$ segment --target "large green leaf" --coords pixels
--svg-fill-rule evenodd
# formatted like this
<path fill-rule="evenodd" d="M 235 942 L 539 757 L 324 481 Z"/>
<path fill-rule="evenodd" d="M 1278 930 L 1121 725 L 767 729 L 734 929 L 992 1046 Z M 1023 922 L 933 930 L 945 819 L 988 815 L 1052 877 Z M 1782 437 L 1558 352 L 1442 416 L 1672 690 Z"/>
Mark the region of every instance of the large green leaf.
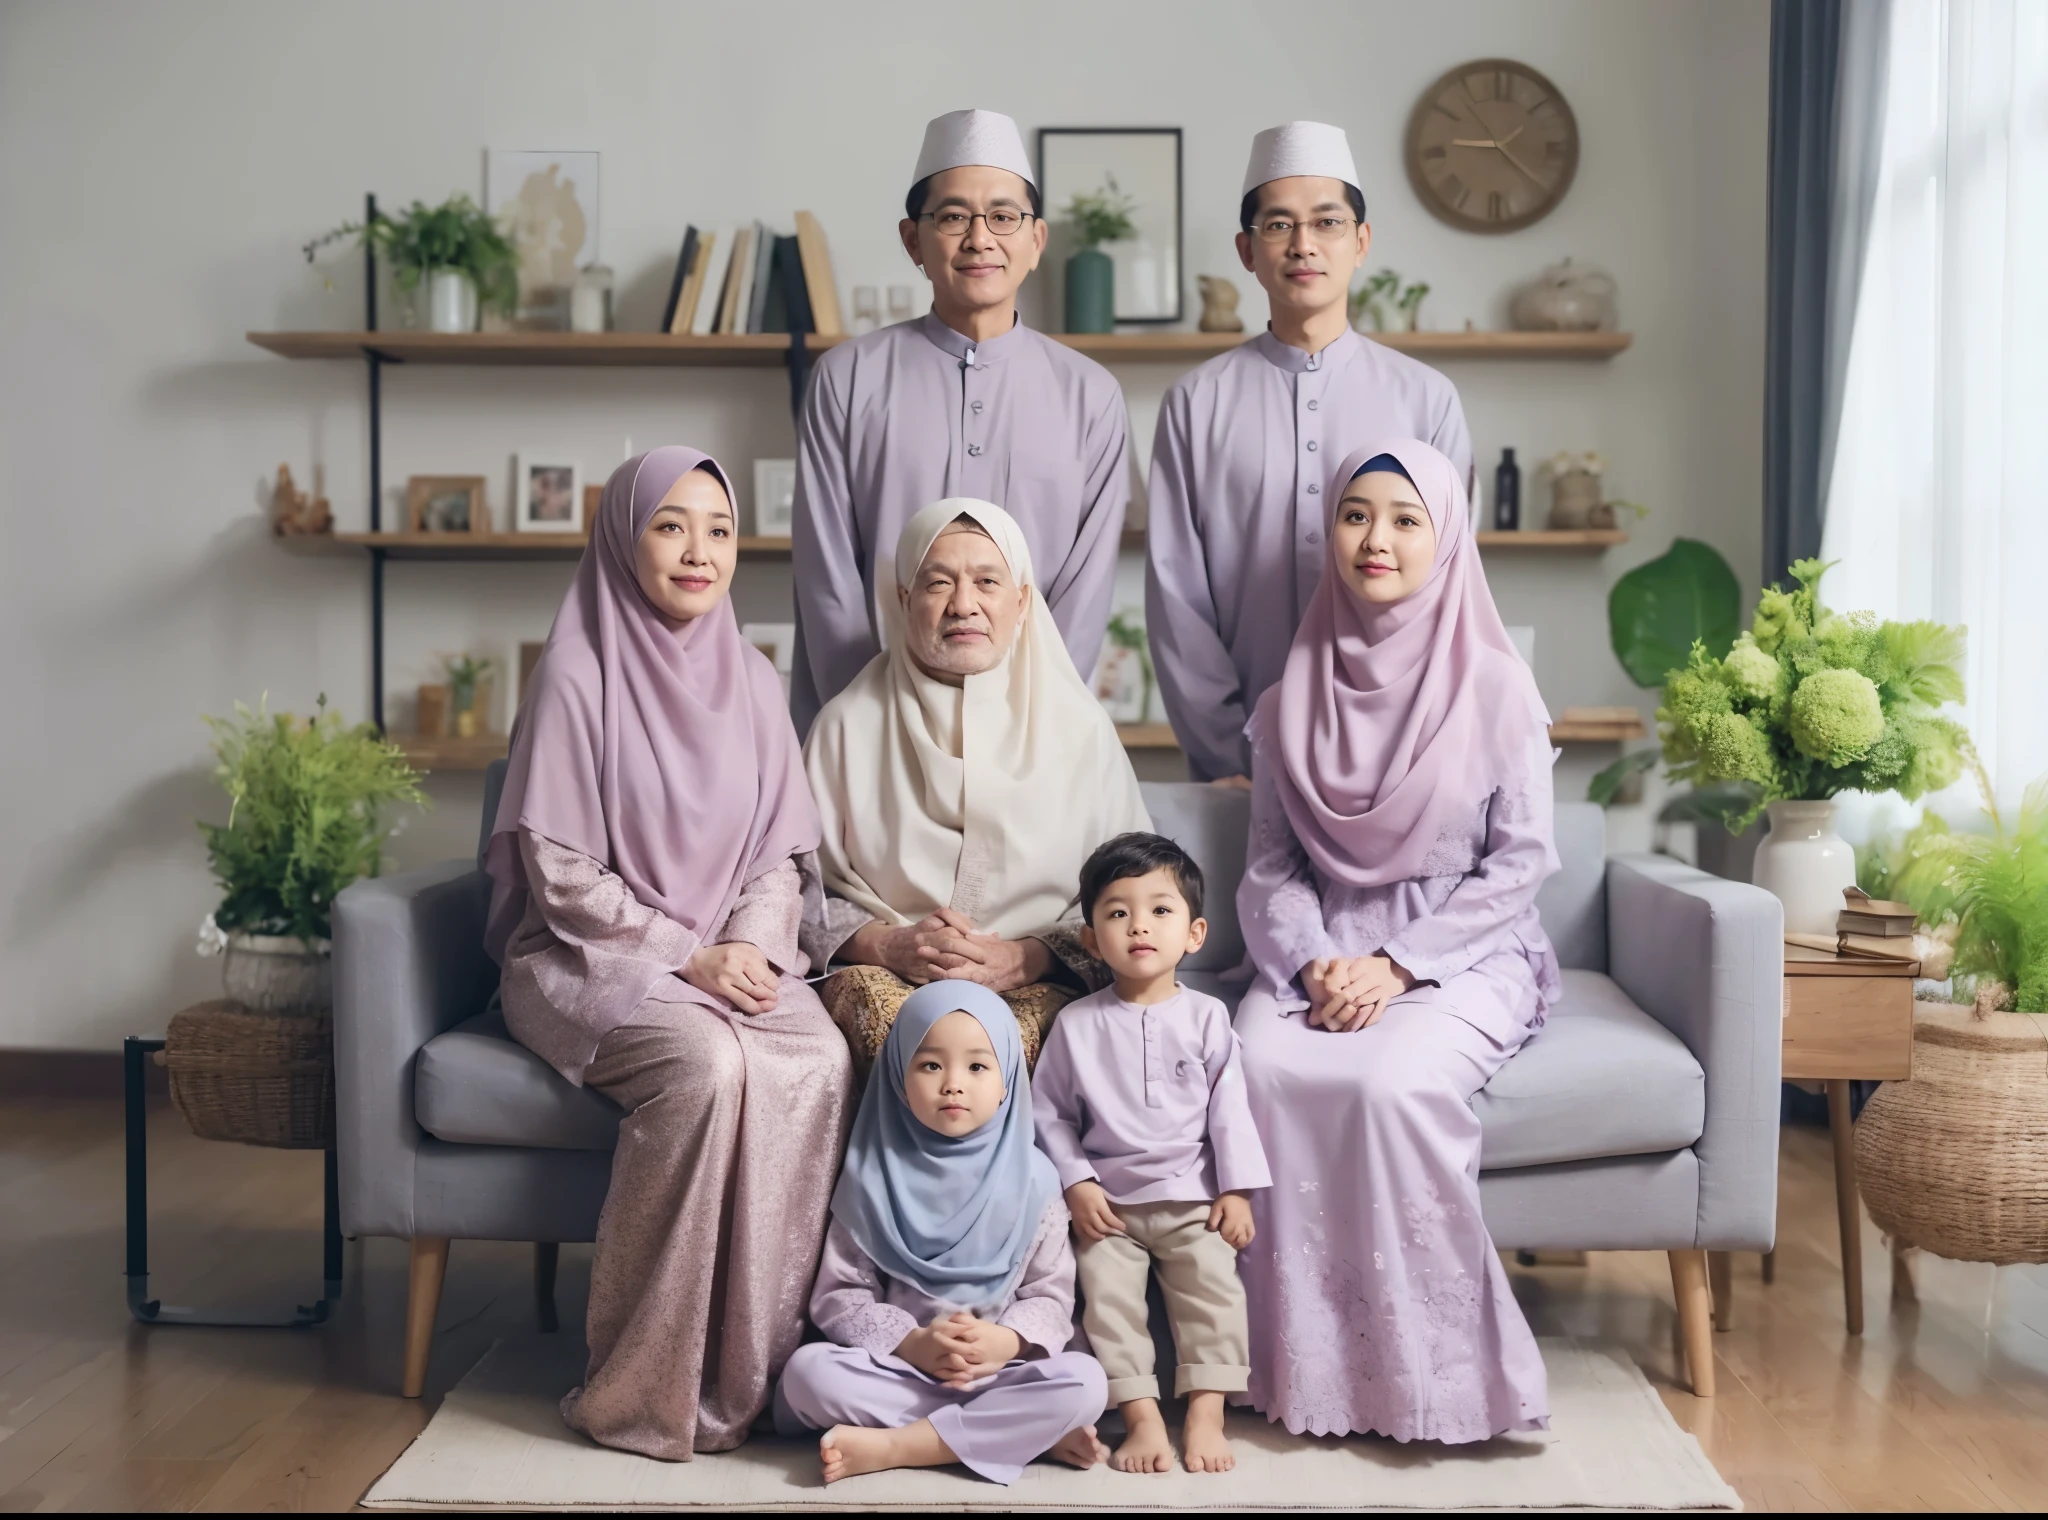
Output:
<path fill-rule="evenodd" d="M 1694 640 L 1703 641 L 1713 657 L 1725 656 L 1740 630 L 1740 589 L 1734 572 L 1717 550 L 1702 542 L 1679 537 L 1665 554 L 1636 568 L 1617 581 L 1609 596 L 1610 635 L 1615 655 L 1638 687 L 1661 687 L 1667 673 L 1686 665 Z"/>

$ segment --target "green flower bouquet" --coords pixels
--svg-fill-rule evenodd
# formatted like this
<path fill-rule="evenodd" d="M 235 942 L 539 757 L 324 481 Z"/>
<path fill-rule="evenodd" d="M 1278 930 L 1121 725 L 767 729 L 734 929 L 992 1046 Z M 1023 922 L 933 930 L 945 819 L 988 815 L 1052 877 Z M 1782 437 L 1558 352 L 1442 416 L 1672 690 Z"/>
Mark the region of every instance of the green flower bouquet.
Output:
<path fill-rule="evenodd" d="M 1686 665 L 1667 674 L 1657 720 L 1671 778 L 1700 784 L 1741 783 L 1751 801 L 1725 819 L 1730 830 L 1744 829 L 1773 801 L 1822 801 L 1845 791 L 1895 791 L 1908 801 L 1951 785 L 1961 775 L 1969 742 L 1962 726 L 1938 710 L 1962 698 L 1963 630 L 1925 621 L 1880 621 L 1870 612 L 1833 613 L 1820 601 L 1821 562 L 1803 559 L 1790 566 L 1795 588 L 1765 590 L 1751 625 L 1720 658 L 1696 641 Z"/>

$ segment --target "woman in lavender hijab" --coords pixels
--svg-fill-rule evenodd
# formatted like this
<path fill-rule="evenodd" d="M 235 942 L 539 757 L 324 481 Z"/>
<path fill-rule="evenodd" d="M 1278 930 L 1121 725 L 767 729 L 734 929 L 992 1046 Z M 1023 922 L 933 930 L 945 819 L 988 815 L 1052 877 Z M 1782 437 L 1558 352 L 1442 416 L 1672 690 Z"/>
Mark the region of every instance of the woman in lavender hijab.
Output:
<path fill-rule="evenodd" d="M 738 542 L 729 481 L 714 460 L 692 448 L 664 447 L 627 461 L 607 482 L 588 549 L 555 623 L 518 722 L 487 864 L 495 884 L 486 945 L 503 966 L 502 1001 L 509 1031 L 570 1081 L 602 1090 L 625 1110 L 598 1230 L 587 1321 L 588 1373 L 561 1405 L 567 1423 L 601 1443 L 672 1461 L 738 1445 L 766 1406 L 772 1380 L 799 1343 L 806 1295 L 820 1251 L 851 1087 L 848 1048 L 808 986 L 797 938 L 803 883 L 820 835 L 778 676 L 740 636 L 728 598 Z"/>
<path fill-rule="evenodd" d="M 1539 884 L 1558 868 L 1551 835 L 1551 751 L 1541 699 L 1505 632 L 1480 567 L 1459 470 L 1430 445 L 1401 439 L 1354 452 L 1334 476 L 1330 555 L 1279 680 L 1259 701 L 1249 728 L 1254 748 L 1252 836 L 1238 907 L 1258 977 L 1236 1016 L 1252 1110 L 1277 1182 L 1255 1198 L 1256 1241 L 1241 1257 L 1253 1331 L 1249 1402 L 1296 1433 L 1377 1432 L 1394 1438 L 1465 1442 L 1548 1424 L 1545 1370 L 1480 1215 L 1480 1127 L 1469 1100 L 1541 1025 L 1560 988 L 1556 961 L 1534 909 Z"/>

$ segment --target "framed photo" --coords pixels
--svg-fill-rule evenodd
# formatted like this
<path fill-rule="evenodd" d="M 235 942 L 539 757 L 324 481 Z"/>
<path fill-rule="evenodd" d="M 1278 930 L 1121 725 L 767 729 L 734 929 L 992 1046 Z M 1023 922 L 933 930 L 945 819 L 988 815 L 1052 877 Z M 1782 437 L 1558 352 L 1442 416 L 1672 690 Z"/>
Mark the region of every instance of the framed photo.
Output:
<path fill-rule="evenodd" d="M 793 623 L 746 623 L 741 626 L 742 638 L 768 657 L 781 679 L 786 698 L 791 691 L 796 627 Z"/>
<path fill-rule="evenodd" d="M 583 531 L 580 465 L 556 451 L 522 450 L 516 457 L 513 500 L 515 529 L 522 533 L 576 534 Z"/>
<path fill-rule="evenodd" d="M 1069 221 L 1068 208 L 1075 194 L 1092 195 L 1106 191 L 1126 198 L 1137 233 L 1132 238 L 1102 245 L 1115 265 L 1115 319 L 1118 323 L 1169 324 L 1183 320 L 1182 233 L 1182 132 L 1178 127 L 1157 128 L 1040 128 L 1038 136 L 1039 182 L 1047 218 L 1057 236 Z"/>
<path fill-rule="evenodd" d="M 796 462 L 791 459 L 755 459 L 754 464 L 754 533 L 766 537 L 787 537 L 792 533 L 793 501 L 796 478 Z"/>
<path fill-rule="evenodd" d="M 599 259 L 599 154 L 594 151 L 551 151 L 490 149 L 487 156 L 485 209 L 505 223 L 520 257 L 520 300 L 513 326 L 524 329 L 566 329 L 570 290 L 580 268 Z"/>
<path fill-rule="evenodd" d="M 414 475 L 407 480 L 407 528 L 414 533 L 488 534 L 492 527 L 485 500 L 485 478 L 478 476 L 430 476 Z"/>

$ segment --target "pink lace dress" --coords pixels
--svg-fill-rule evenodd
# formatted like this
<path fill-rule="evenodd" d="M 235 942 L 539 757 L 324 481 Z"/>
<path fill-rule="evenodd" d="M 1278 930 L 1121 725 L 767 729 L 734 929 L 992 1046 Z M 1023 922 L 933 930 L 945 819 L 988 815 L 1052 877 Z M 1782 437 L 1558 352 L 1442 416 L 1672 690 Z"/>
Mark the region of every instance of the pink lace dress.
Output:
<path fill-rule="evenodd" d="M 1480 1129 L 1470 1099 L 1539 1027 L 1561 989 L 1555 958 L 1534 909 L 1537 887 L 1558 868 L 1551 837 L 1553 751 L 1539 738 L 1516 775 L 1436 843 L 1419 878 L 1361 890 L 1324 878 L 1298 844 L 1269 777 L 1278 759 L 1257 755 L 1248 864 L 1237 904 L 1257 978 L 1236 1014 L 1251 1105 L 1275 1177 L 1272 1188 L 1252 1194 L 1258 1236 L 1240 1256 L 1253 1336 L 1248 1402 L 1295 1433 L 1377 1432 L 1394 1438 L 1465 1442 L 1548 1425 L 1545 1369 L 1479 1212 Z M 1314 958 L 1386 954 L 1420 981 L 1367 1029 L 1339 1034 L 1308 1026 L 1298 972 Z"/>

